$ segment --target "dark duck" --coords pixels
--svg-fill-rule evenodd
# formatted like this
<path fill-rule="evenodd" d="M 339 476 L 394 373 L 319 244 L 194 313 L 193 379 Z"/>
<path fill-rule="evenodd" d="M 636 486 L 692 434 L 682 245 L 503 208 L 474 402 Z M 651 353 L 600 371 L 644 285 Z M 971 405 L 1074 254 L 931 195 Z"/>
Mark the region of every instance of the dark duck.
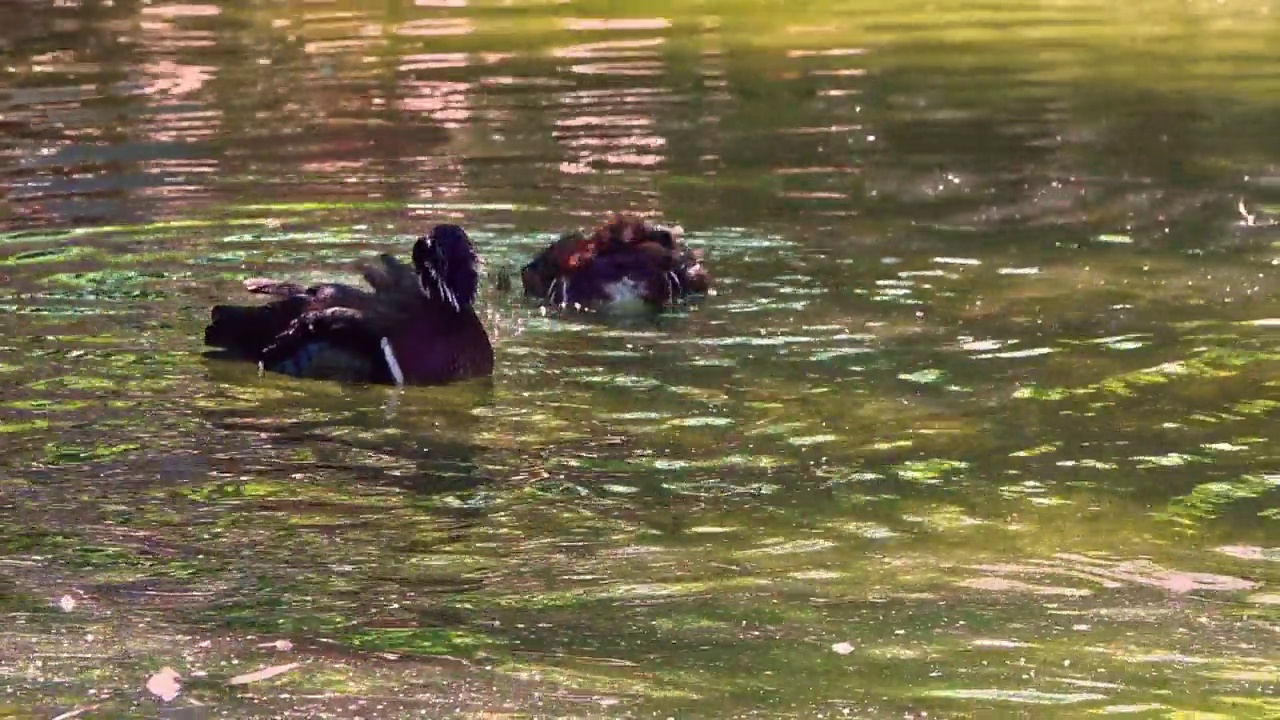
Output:
<path fill-rule="evenodd" d="M 588 234 L 578 231 L 567 233 L 552 243 L 521 269 L 524 294 L 557 307 L 571 307 L 610 312 L 627 312 L 639 309 L 659 311 L 689 296 L 708 292 L 712 280 L 703 267 L 700 254 L 682 244 L 679 228 L 667 228 L 651 224 L 635 216 L 617 215 Z"/>
<path fill-rule="evenodd" d="M 372 291 L 335 282 L 304 287 L 294 283 L 257 278 L 244 281 L 247 291 L 275 298 L 262 305 L 216 305 L 204 337 L 205 345 L 222 349 L 224 356 L 258 361 L 260 369 L 298 377 L 399 385 L 434 385 L 493 374 L 494 353 L 488 336 L 473 307 L 478 285 L 478 258 L 464 229 L 443 223 L 415 242 L 410 266 L 385 253 L 377 263 L 363 268 L 363 275 Z"/>

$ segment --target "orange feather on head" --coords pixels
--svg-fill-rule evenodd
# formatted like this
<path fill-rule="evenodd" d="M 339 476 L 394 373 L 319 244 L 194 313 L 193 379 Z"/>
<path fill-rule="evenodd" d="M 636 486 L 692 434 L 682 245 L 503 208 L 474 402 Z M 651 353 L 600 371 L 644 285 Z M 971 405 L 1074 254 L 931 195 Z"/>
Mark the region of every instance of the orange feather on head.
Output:
<path fill-rule="evenodd" d="M 573 271 L 586 264 L 595 253 L 595 246 L 591 239 L 584 236 L 580 233 L 575 233 L 561 238 L 552 246 L 551 255 L 553 265 L 562 273 Z"/>
<path fill-rule="evenodd" d="M 631 250 L 644 243 L 651 241 L 653 234 L 653 229 L 644 219 L 634 215 L 615 214 L 609 221 L 594 228 L 591 235 L 591 240 L 595 245 L 599 254 Z"/>

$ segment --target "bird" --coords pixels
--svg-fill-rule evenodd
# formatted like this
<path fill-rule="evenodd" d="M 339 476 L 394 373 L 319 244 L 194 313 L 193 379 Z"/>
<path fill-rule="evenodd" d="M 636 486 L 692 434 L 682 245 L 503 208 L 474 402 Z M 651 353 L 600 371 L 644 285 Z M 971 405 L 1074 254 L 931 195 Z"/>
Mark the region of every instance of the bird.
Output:
<path fill-rule="evenodd" d="M 439 224 L 414 242 L 410 265 L 389 254 L 379 254 L 377 263 L 364 265 L 361 272 L 372 291 L 338 282 L 305 286 L 292 282 L 253 277 L 243 282 L 246 291 L 274 298 L 262 305 L 221 304 L 213 306 L 204 335 L 204 345 L 221 349 L 225 358 L 257 360 L 260 371 L 299 377 L 374 384 L 436 385 L 493 374 L 494 352 L 487 333 L 474 308 L 479 280 L 479 259 L 467 234 L 459 225 Z"/>
<path fill-rule="evenodd" d="M 520 269 L 524 295 L 551 305 L 609 312 L 628 312 L 634 310 L 660 311 L 689 296 L 708 293 L 712 280 L 702 264 L 701 254 L 681 243 L 682 228 L 654 225 L 637 216 L 618 213 L 588 233 L 573 231 L 564 233 Z"/>

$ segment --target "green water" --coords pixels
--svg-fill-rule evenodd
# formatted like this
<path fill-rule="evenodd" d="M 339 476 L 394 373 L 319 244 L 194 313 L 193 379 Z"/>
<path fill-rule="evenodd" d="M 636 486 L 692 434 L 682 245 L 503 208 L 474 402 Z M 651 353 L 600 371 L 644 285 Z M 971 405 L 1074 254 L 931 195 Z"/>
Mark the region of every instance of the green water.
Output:
<path fill-rule="evenodd" d="M 1263 718 L 1280 716 L 1280 466 L 1276 446 L 1280 393 L 1280 225 L 1280 14 L 1267 2 L 590 2 L 586 1 L 45 3 L 29 0 L 0 25 L 0 155 L 6 192 L 0 211 L 0 717 L 149 717 L 1018 717 Z M 207 307 L 233 297 L 247 275 L 355 279 L 354 264 L 380 251 L 406 253 L 413 233 L 446 218 L 468 227 L 492 271 L 519 263 L 558 230 L 593 222 L 619 208 L 683 224 L 720 283 L 715 297 L 651 324 L 548 316 L 485 281 L 480 301 L 499 359 L 493 384 L 398 391 L 295 381 L 200 357 Z M 164 666 L 182 675 L 182 692 L 165 704 L 142 688 Z M 296 661 L 281 675 L 231 686 L 233 676 Z"/>

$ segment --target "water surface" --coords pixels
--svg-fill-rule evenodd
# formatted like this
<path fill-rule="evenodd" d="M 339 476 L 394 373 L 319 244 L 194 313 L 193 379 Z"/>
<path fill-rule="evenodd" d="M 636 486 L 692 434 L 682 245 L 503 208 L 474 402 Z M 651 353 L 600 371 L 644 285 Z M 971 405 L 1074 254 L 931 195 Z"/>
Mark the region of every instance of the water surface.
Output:
<path fill-rule="evenodd" d="M 1264 2 L 745 3 L 461 2 L 118 2 L 27 2 L 0 27 L 0 154 L 7 194 L 0 204 L 0 549 L 0 657 L 11 717 L 49 717 L 78 709 L 108 717 L 204 711 L 228 717 L 448 716 L 500 712 L 609 717 L 1082 717 L 1272 717 L 1279 712 L 1280 591 L 1278 271 L 1280 24 Z M 548 315 L 485 282 L 480 301 L 499 356 L 493 384 L 400 390 L 299 382 L 200 357 L 208 305 L 235 297 L 247 275 L 352 280 L 356 263 L 382 251 L 400 252 L 432 221 L 463 222 L 493 270 L 518 264 L 560 229 L 592 223 L 619 208 L 682 224 L 720 281 L 717 296 L 650 323 Z M 166 665 L 182 675 L 182 692 L 161 711 L 142 685 Z M 298 662 L 280 676 L 227 685 L 237 674 Z"/>

